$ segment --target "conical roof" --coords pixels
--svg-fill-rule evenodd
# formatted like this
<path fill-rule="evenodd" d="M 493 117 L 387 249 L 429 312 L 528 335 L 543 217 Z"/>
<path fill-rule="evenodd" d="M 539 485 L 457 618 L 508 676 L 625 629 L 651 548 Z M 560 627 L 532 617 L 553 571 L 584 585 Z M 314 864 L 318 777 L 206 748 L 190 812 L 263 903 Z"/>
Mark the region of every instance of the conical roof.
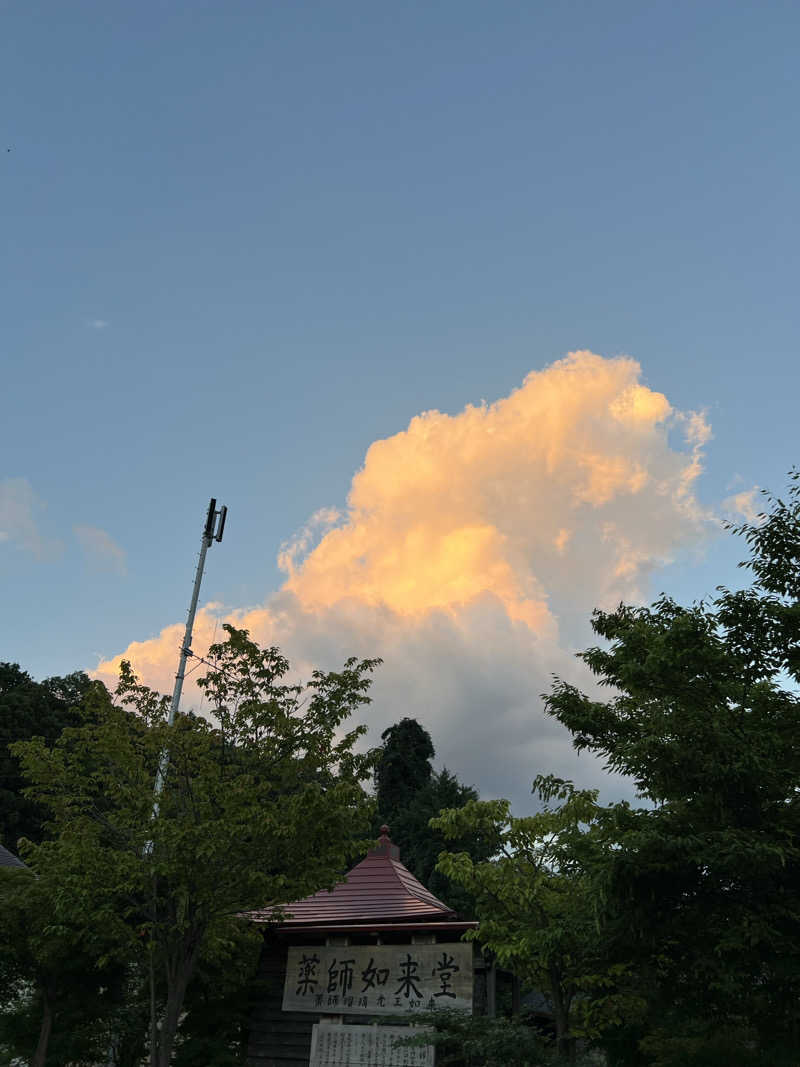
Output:
<path fill-rule="evenodd" d="M 0 844 L 0 867 L 17 867 L 24 868 L 26 866 L 18 857 Z"/>
<path fill-rule="evenodd" d="M 399 849 L 389 840 L 388 827 L 382 826 L 378 845 L 331 890 L 322 890 L 304 899 L 285 906 L 286 919 L 282 924 L 284 928 L 298 928 L 308 926 L 414 921 L 447 920 L 455 917 L 455 912 L 423 886 L 399 860 Z M 269 921 L 272 909 L 250 915 L 257 921 Z"/>

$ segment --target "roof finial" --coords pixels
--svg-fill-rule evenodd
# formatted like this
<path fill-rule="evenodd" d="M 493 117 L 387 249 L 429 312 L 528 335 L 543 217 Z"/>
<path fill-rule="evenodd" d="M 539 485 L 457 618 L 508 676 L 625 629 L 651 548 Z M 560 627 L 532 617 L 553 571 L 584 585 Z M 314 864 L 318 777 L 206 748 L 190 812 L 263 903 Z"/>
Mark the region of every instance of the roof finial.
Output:
<path fill-rule="evenodd" d="M 392 859 L 399 859 L 399 849 L 391 840 L 389 836 L 389 825 L 383 824 L 380 828 L 380 836 L 373 851 L 375 854 L 387 856 Z"/>

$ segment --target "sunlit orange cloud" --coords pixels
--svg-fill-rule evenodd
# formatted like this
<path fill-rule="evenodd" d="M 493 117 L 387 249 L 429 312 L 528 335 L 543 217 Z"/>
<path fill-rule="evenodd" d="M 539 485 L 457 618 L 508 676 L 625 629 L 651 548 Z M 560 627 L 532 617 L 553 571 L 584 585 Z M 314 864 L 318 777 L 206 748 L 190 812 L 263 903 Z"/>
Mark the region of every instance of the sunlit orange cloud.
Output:
<path fill-rule="evenodd" d="M 624 574 L 634 581 L 648 562 L 670 557 L 674 537 L 683 538 L 702 516 L 688 489 L 701 471 L 696 442 L 702 443 L 702 415 L 673 417 L 667 398 L 639 383 L 640 367 L 633 359 L 606 359 L 588 352 L 576 352 L 542 371 L 529 374 L 521 388 L 492 405 L 470 406 L 455 417 L 432 410 L 413 419 L 407 430 L 373 444 L 352 484 L 345 521 L 327 533 L 307 556 L 290 543 L 279 557 L 288 574 L 287 584 L 304 606 L 321 608 L 346 598 L 387 606 L 405 617 L 461 605 L 486 592 L 499 598 L 512 618 L 523 620 L 539 632 L 553 625 L 549 587 L 554 561 L 586 549 L 571 535 L 575 529 L 591 530 L 607 544 L 608 563 L 591 584 L 602 595 L 604 584 L 626 594 L 614 577 Z M 670 422 L 683 427 L 691 445 L 689 454 L 674 452 L 667 443 Z M 627 515 L 625 528 L 613 521 L 616 512 Z M 309 530 L 298 539 L 307 548 Z M 640 512 L 631 530 L 631 512 Z"/>
<path fill-rule="evenodd" d="M 534 746 L 559 749 L 569 771 L 568 744 L 541 715 L 538 694 L 549 687 L 550 673 L 573 671 L 573 644 L 586 636 L 586 621 L 592 608 L 647 596 L 650 575 L 684 548 L 702 541 L 710 519 L 693 495 L 710 429 L 699 412 L 675 412 L 665 396 L 643 384 L 640 364 L 628 357 L 610 359 L 582 350 L 528 375 L 521 387 L 493 404 L 470 405 L 455 416 L 432 410 L 414 417 L 405 430 L 373 443 L 353 481 L 344 510 L 326 505 L 278 553 L 286 584 L 257 608 L 235 611 L 209 605 L 199 613 L 192 647 L 203 652 L 223 618 L 247 627 L 261 642 L 280 645 L 300 669 L 337 666 L 348 655 L 382 655 L 385 661 L 376 681 L 371 722 L 379 727 L 417 710 L 449 763 L 462 768 L 474 743 L 483 746 L 482 775 L 493 744 L 512 745 L 521 760 Z M 121 658 L 129 658 L 146 681 L 170 691 L 183 627 L 175 624 L 98 666 L 97 675 L 113 685 Z M 492 705 L 491 730 L 477 742 L 484 720 L 476 709 L 477 692 Z"/>

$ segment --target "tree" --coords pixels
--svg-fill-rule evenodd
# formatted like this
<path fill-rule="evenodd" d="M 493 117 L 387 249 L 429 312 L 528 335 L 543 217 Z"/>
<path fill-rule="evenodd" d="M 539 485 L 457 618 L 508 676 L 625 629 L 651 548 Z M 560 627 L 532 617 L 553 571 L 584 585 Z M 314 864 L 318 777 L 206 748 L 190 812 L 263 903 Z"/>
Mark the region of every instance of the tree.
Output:
<path fill-rule="evenodd" d="M 476 789 L 462 784 L 446 767 L 437 773 L 432 766 L 435 750 L 429 733 L 415 719 L 405 718 L 382 733 L 383 746 L 378 750 L 375 775 L 377 810 L 374 826 L 375 832 L 383 822 L 389 825 L 393 842 L 398 845 L 403 863 L 423 884 L 457 911 L 468 913 L 472 907 L 472 898 L 463 888 L 450 882 L 436 869 L 439 853 L 448 846 L 441 832 L 430 825 L 442 809 L 459 808 L 480 798 Z M 477 862 L 488 858 L 496 846 L 494 838 L 486 841 L 479 832 L 466 832 L 458 844 Z"/>
<path fill-rule="evenodd" d="M 48 1061 L 62 1063 L 99 1060 L 108 1046 L 108 1022 L 115 1008 L 123 969 L 113 957 L 113 945 L 106 928 L 100 927 L 79 907 L 70 900 L 69 887 L 79 872 L 74 870 L 71 851 L 52 844 L 47 850 L 49 863 L 38 870 L 27 868 L 0 868 L 0 910 L 3 934 L 0 944 L 0 1020 L 9 1058 L 27 1053 L 32 1067 L 42 1067 Z M 58 899 L 58 916 L 54 916 L 54 902 Z"/>
<path fill-rule="evenodd" d="M 254 1007 L 266 994 L 264 979 L 258 977 L 258 964 L 263 946 L 263 938 L 259 930 L 248 924 L 228 929 L 225 941 L 214 944 L 201 955 L 191 984 L 188 989 L 174 1059 L 175 1067 L 237 1067 L 244 1062 L 249 1034 L 249 1024 Z"/>
<path fill-rule="evenodd" d="M 557 682 L 547 701 L 548 710 L 572 732 L 574 746 L 604 756 L 608 767 L 631 777 L 650 806 L 632 810 L 620 804 L 607 814 L 617 845 L 607 853 L 602 889 L 611 922 L 616 922 L 617 946 L 653 977 L 663 1018 L 685 1028 L 702 1058 L 702 1029 L 710 1038 L 736 1026 L 756 1035 L 757 1044 L 778 1062 L 782 1048 L 796 1048 L 800 1034 L 800 765 L 800 698 L 791 685 L 800 681 L 800 484 L 794 471 L 787 502 L 767 496 L 768 509 L 757 522 L 733 528 L 750 546 L 751 556 L 743 565 L 755 574 L 752 587 L 734 592 L 721 587 L 713 601 L 683 608 L 664 595 L 650 608 L 619 607 L 615 612 L 594 612 L 593 628 L 608 643 L 581 654 L 601 684 L 614 689 L 609 701 L 592 700 L 565 682 Z"/>
<path fill-rule="evenodd" d="M 445 811 L 432 823 L 447 839 L 456 839 L 469 832 L 497 841 L 497 858 L 477 863 L 465 852 L 442 852 L 437 869 L 473 895 L 481 927 L 470 935 L 494 952 L 499 962 L 525 981 L 547 994 L 553 1007 L 559 1056 L 574 1059 L 576 1033 L 574 1007 L 576 997 L 597 987 L 602 950 L 595 922 L 591 874 L 597 856 L 605 848 L 600 829 L 596 790 L 577 790 L 569 783 L 552 777 L 538 776 L 533 787 L 543 807 L 538 814 L 524 818 L 512 817 L 508 800 L 471 801 L 461 808 Z"/>
<path fill-rule="evenodd" d="M 37 684 L 18 664 L 0 662 L 0 841 L 16 852 L 18 839 L 24 837 L 37 842 L 42 839 L 45 813 L 35 801 L 22 795 L 24 785 L 18 761 L 9 751 L 10 743 L 36 736 L 42 736 L 54 742 L 65 727 L 77 725 L 80 719 L 75 707 L 83 700 L 91 682 L 82 671 L 63 677 L 54 677 Z"/>
<path fill-rule="evenodd" d="M 111 915 L 100 925 L 71 893 L 71 887 L 83 878 L 82 859 L 66 836 L 37 850 L 24 836 L 19 845 L 29 868 L 16 878 L 17 871 L 0 871 L 0 913 L 3 917 L 3 937 L 0 949 L 0 1013 L 9 1055 L 33 1055 L 32 1064 L 43 1062 L 45 1056 L 62 1063 L 94 1061 L 105 1057 L 113 1017 L 116 1031 L 125 1030 L 120 1020 L 126 973 L 123 960 L 116 957 L 118 926 Z M 12 712 L 9 727 L 18 738 L 34 734 L 53 744 L 65 727 L 79 723 L 88 712 L 75 707 L 93 689 L 95 705 L 109 705 L 110 698 L 102 683 L 92 682 L 81 672 L 36 683 L 15 665 L 3 665 L 5 707 Z M 14 780 L 5 820 L 27 829 L 34 841 L 41 844 L 46 832 L 47 807 L 23 795 L 24 781 L 17 757 L 7 753 L 5 782 Z M 137 1063 L 140 1058 L 139 1040 L 132 1051 Z"/>
<path fill-rule="evenodd" d="M 433 774 L 431 761 L 436 753 L 429 733 L 414 719 L 407 717 L 383 731 L 381 738 L 383 742 L 375 772 L 376 796 L 378 811 L 382 817 L 392 818 L 409 804 L 416 794 L 430 782 Z"/>
<path fill-rule="evenodd" d="M 436 1063 L 442 1067 L 453 1065 L 457 1067 L 542 1067 L 553 1062 L 552 1051 L 534 1029 L 517 1019 L 493 1018 L 445 1008 L 432 1012 L 415 1014 L 415 1022 L 424 1032 L 395 1042 L 397 1047 L 418 1047 L 432 1044 L 436 1050 Z"/>
<path fill-rule="evenodd" d="M 85 724 L 68 730 L 50 747 L 40 738 L 15 745 L 34 798 L 48 807 L 58 839 L 29 850 L 37 862 L 56 846 L 71 850 L 81 864 L 68 888 L 70 907 L 79 904 L 99 927 L 116 922 L 119 948 L 149 973 L 152 1004 L 151 1067 L 169 1067 L 188 988 L 201 959 L 212 960 L 232 940 L 247 910 L 280 905 L 336 883 L 355 839 L 367 829 L 371 806 L 361 784 L 371 771 L 372 758 L 352 751 L 364 727 L 340 733 L 340 727 L 355 708 L 368 701 L 369 674 L 378 661 L 349 659 L 340 672 L 314 672 L 307 685 L 286 683 L 289 664 L 276 648 L 260 649 L 244 631 L 226 625 L 227 639 L 209 650 L 214 665 L 199 682 L 209 700 L 216 723 L 186 715 L 167 725 L 168 699 L 143 686 L 123 664 L 116 704 L 99 704 L 93 690 L 88 693 Z M 169 769 L 156 813 L 153 809 L 153 779 L 163 751 L 169 754 Z M 57 894 L 53 907 L 57 916 L 62 903 Z"/>

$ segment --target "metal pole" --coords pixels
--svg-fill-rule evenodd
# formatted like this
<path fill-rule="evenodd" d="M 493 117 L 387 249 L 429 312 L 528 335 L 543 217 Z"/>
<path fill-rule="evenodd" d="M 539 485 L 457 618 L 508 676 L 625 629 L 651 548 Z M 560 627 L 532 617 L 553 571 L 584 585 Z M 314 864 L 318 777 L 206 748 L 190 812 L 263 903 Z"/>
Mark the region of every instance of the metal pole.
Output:
<path fill-rule="evenodd" d="M 178 670 L 176 674 L 168 720 L 168 724 L 172 725 L 178 712 L 185 674 L 186 664 L 191 651 L 191 643 L 194 623 L 207 550 L 211 543 L 211 538 L 204 532 L 202 540 L 191 599 L 188 614 Z"/>
<path fill-rule="evenodd" d="M 179 708 L 187 661 L 190 654 L 193 628 L 207 550 L 211 541 L 204 532 L 199 557 L 180 656 L 178 670 L 176 674 L 167 725 L 173 725 Z M 166 749 L 162 753 L 156 778 L 154 791 L 156 802 L 154 814 L 158 812 L 158 798 L 163 790 L 169 756 Z"/>
<path fill-rule="evenodd" d="M 201 546 L 178 666 L 168 718 L 168 725 L 173 725 L 179 710 L 187 660 L 191 654 L 191 645 L 193 628 L 204 569 L 206 554 L 214 539 L 221 542 L 227 509 L 223 507 L 218 513 L 216 509 L 216 499 L 211 498 L 201 542 Z M 159 798 L 163 790 L 169 761 L 169 752 L 165 749 L 161 755 L 155 782 L 154 795 L 153 818 L 159 814 Z"/>
<path fill-rule="evenodd" d="M 191 643 L 194 623 L 207 550 L 214 540 L 222 540 L 227 511 L 226 506 L 216 511 L 216 498 L 211 498 L 202 537 L 201 546 L 178 666 L 167 723 L 172 726 L 178 713 L 187 660 L 191 654 Z M 159 813 L 160 797 L 164 787 L 169 761 L 169 750 L 164 748 L 161 754 L 154 787 L 154 800 L 151 818 L 154 822 Z M 155 989 L 152 948 L 150 958 L 150 1062 L 155 1065 L 157 1034 L 154 993 Z M 151 856 L 153 849 L 152 838 L 144 844 L 144 856 Z M 108 1064 L 113 1063 L 114 1053 L 113 1039 L 108 1056 Z M 153 872 L 154 914 L 155 904 L 156 876 Z"/>

